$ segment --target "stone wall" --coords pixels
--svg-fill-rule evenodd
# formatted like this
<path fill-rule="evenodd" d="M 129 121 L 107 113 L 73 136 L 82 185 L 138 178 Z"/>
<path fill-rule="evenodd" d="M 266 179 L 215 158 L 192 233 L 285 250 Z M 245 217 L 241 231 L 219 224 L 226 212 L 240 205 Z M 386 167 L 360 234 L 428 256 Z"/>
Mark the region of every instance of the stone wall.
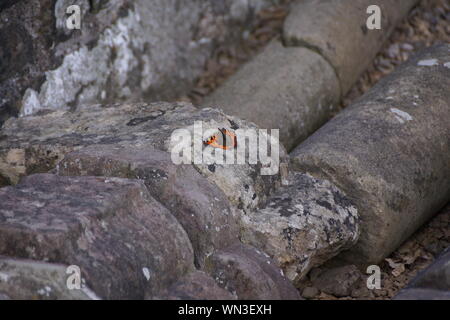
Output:
<path fill-rule="evenodd" d="M 146 98 L 152 100 L 171 99 L 183 94 L 202 71 L 206 60 L 216 46 L 239 39 L 246 28 L 251 28 L 256 12 L 278 1 L 275 0 L 196 0 L 192 1 L 172 0 L 131 1 L 125 0 L 94 1 L 80 0 L 72 1 L 62 0 L 3 2 L 0 13 L 0 124 L 11 115 L 25 115 L 34 113 L 41 109 L 68 109 L 84 104 Z M 78 4 L 82 10 L 81 21 L 81 30 L 70 30 L 65 27 L 66 18 L 65 9 L 72 4 Z"/>
<path fill-rule="evenodd" d="M 134 58 L 146 56 L 140 51 L 148 39 L 142 32 L 144 23 L 135 7 L 103 7 L 104 2 L 90 2 L 94 11 L 85 12 L 86 20 L 112 9 L 118 16 L 91 43 L 81 36 L 77 41 L 63 40 L 39 57 L 48 63 L 54 63 L 52 50 L 68 50 L 57 66 L 28 73 L 24 83 L 42 71 L 45 77 L 39 89 L 25 89 L 25 106 L 31 102 L 31 115 L 22 107 L 23 117 L 7 119 L 0 133 L 0 285 L 0 298 L 52 299 L 57 298 L 90 299 L 132 298 L 145 299 L 300 299 L 296 287 L 312 267 L 328 264 L 352 263 L 362 267 L 379 262 L 450 200 L 449 175 L 450 134 L 447 118 L 450 108 L 450 57 L 448 44 L 433 47 L 418 54 L 380 82 L 362 98 L 344 110 L 309 137 L 310 132 L 331 114 L 332 108 L 309 108 L 324 96 L 332 103 L 339 100 L 346 82 L 356 78 L 346 59 L 330 60 L 325 49 L 318 52 L 296 40 L 290 49 L 275 41 L 258 57 L 243 68 L 223 89 L 235 88 L 236 101 L 222 96 L 225 109 L 243 112 L 243 99 L 261 98 L 261 103 L 245 103 L 245 119 L 220 110 L 221 104 L 199 109 L 186 102 L 106 102 L 134 98 L 125 91 L 132 88 L 146 96 L 141 84 L 154 73 L 145 69 L 146 59 L 141 66 Z M 237 132 L 242 129 L 259 129 L 249 118 L 259 115 L 288 129 L 270 148 L 279 151 L 278 170 L 271 175 L 260 174 L 269 165 L 260 161 L 235 164 L 197 162 L 178 165 L 173 162 L 173 132 L 182 129 L 190 139 L 182 141 L 196 153 L 215 150 L 213 145 L 203 143 L 205 130 Z M 62 273 L 73 264 L 81 269 L 84 281 L 82 291 L 67 291 Z M 190 48 L 171 48 L 178 31 L 168 28 L 157 44 L 167 43 L 168 52 L 191 54 Z M 395 22 L 415 1 L 402 8 L 389 7 Z M 204 2 L 213 8 L 234 11 L 222 2 Z M 174 79 L 193 66 L 179 62 Z M 159 2 L 159 14 L 155 21 L 164 21 L 165 7 Z M 105 91 L 105 103 L 85 104 L 101 95 Z M 74 101 L 66 93 L 80 85 Z M 57 20 L 55 33 L 64 39 L 64 33 Z M 296 10 L 285 27 L 297 25 L 289 22 L 304 11 Z M 2 13 L 21 5 L 5 3 Z M 294 98 L 282 107 L 276 104 L 288 96 Z M 368 42 L 380 47 L 377 37 L 368 36 Z M 202 120 L 203 133 L 196 133 L 195 124 Z M 236 148 L 227 148 L 223 154 L 235 156 Z M 290 39 L 303 37 L 295 27 Z M 356 275 L 356 266 L 341 269 Z M 301 83 L 308 84 L 307 91 L 296 90 Z M 290 102 L 302 102 L 295 113 Z M 42 36 L 33 44 L 48 45 Z M 34 107 L 44 101 L 47 111 Z M 142 76 L 132 86 L 133 77 L 141 72 Z M 318 119 L 310 116 L 316 111 L 323 112 Z M 175 6 L 177 13 L 193 14 Z M 315 1 L 308 1 L 305 8 L 311 9 Z M 341 2 L 329 0 L 330 5 L 340 6 Z M 111 62 L 102 68 L 102 57 Z M 245 144 L 245 154 L 249 153 L 250 144 Z M 233 2 L 249 6 L 252 2 Z M 298 146 L 299 137 L 307 139 Z M 165 95 L 162 86 L 157 94 Z"/>

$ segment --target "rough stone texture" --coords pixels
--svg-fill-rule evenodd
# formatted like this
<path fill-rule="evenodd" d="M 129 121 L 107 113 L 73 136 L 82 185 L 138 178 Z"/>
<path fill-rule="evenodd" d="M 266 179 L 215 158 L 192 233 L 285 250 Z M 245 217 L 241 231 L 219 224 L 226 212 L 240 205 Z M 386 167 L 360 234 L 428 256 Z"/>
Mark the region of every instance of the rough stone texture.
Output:
<path fill-rule="evenodd" d="M 239 235 L 238 216 L 236 211 L 230 205 L 224 194 L 190 165 L 176 165 L 172 163 L 169 153 L 157 150 L 147 146 L 143 148 L 117 147 L 109 145 L 96 145 L 67 154 L 57 166 L 55 172 L 61 175 L 76 176 L 82 175 L 95 176 L 110 176 L 127 178 L 142 179 L 152 195 L 171 211 L 186 231 L 192 243 L 196 259 L 196 263 L 199 267 L 203 266 L 205 257 L 209 255 L 216 249 L 228 246 L 237 241 Z"/>
<path fill-rule="evenodd" d="M 69 275 L 66 274 L 67 266 L 27 260 L 20 260 L 3 257 L 0 260 L 0 301 L 3 297 L 8 299 L 19 300 L 53 300 L 57 299 L 66 300 L 95 300 L 99 299 L 94 292 L 84 285 L 79 289 L 68 290 L 67 285 L 67 279 Z"/>
<path fill-rule="evenodd" d="M 448 248 L 432 265 L 418 274 L 405 289 L 404 289 L 394 298 L 400 300 L 408 300 L 412 299 L 417 300 L 436 300 L 440 299 L 445 300 L 450 300 L 450 248 Z"/>
<path fill-rule="evenodd" d="M 0 188 L 0 254 L 10 256 L 79 266 L 88 286 L 92 288 L 101 298 L 115 299 L 120 298 L 143 298 L 145 294 L 156 294 L 159 290 L 168 286 L 193 269 L 193 254 L 191 245 L 185 232 L 169 211 L 151 197 L 142 181 L 116 178 L 86 177 L 64 177 L 48 174 L 37 174 L 25 178 L 15 187 Z"/>
<path fill-rule="evenodd" d="M 446 291 L 450 291 L 450 248 L 448 248 L 434 263 L 425 270 L 420 273 L 410 284 L 410 286 L 427 288 Z"/>
<path fill-rule="evenodd" d="M 0 294 L 0 301 L 5 300 L 12 300 L 8 295 L 1 293 Z"/>
<path fill-rule="evenodd" d="M 450 111 L 450 69 L 444 65 L 450 61 L 450 45 L 441 45 L 428 49 L 401 66 L 393 73 L 382 80 L 360 100 L 343 111 L 310 137 L 291 154 L 293 170 L 306 171 L 317 177 L 321 177 L 331 181 L 344 191 L 356 206 L 361 217 L 361 235 L 358 244 L 343 256 L 344 260 L 360 264 L 376 264 L 396 248 L 420 226 L 450 200 L 450 167 L 449 163 L 450 145 L 449 115 Z"/>
<path fill-rule="evenodd" d="M 326 293 L 333 295 L 337 297 L 341 297 L 350 296 L 353 290 L 361 280 L 363 276 L 356 266 L 352 265 L 349 265 L 340 267 L 327 270 L 322 273 L 313 281 L 313 285 L 317 288 Z"/>
<path fill-rule="evenodd" d="M 450 291 L 443 291 L 430 289 L 416 288 L 412 288 L 408 289 L 404 289 L 393 299 L 398 300 L 450 300 Z"/>
<path fill-rule="evenodd" d="M 314 298 L 319 294 L 319 290 L 317 288 L 313 287 L 307 287 L 302 290 L 302 297 L 306 299 L 310 299 Z"/>
<path fill-rule="evenodd" d="M 256 12 L 277 0 L 214 0 L 200 1 L 160 0 L 146 1 L 112 0 L 106 1 L 70 0 L 31 0 L 10 2 L 1 5 L 0 20 L 0 124 L 10 115 L 29 114 L 41 109 L 69 108 L 83 104 L 142 98 L 151 99 L 172 98 L 186 91 L 194 80 L 203 70 L 204 63 L 216 47 L 240 38 L 245 29 L 251 27 Z M 66 7 L 75 3 L 81 7 L 81 30 L 70 30 L 66 28 Z"/>
<path fill-rule="evenodd" d="M 175 129 L 183 129 L 193 138 L 186 141 L 190 147 L 194 142 L 200 145 L 201 153 L 204 149 L 201 142 L 208 137 L 207 130 L 217 131 L 219 127 L 231 130 L 257 128 L 255 125 L 226 115 L 219 110 L 206 108 L 199 111 L 189 103 L 159 103 L 139 103 L 87 106 L 78 108 L 74 113 L 59 110 L 39 115 L 8 120 L 2 129 L 0 139 L 0 184 L 16 183 L 21 176 L 39 172 L 46 172 L 55 167 L 65 154 L 93 145 L 113 145 L 119 148 L 145 148 L 149 146 L 164 151 L 172 150 L 171 136 Z M 250 165 L 246 157 L 246 164 L 195 164 L 196 168 L 223 191 L 234 205 L 244 210 L 256 208 L 265 201 L 268 195 L 280 185 L 287 174 L 287 156 L 283 146 L 277 145 L 279 149 L 280 163 L 278 173 L 273 175 L 261 175 L 264 165 L 260 162 Z M 204 136 L 193 132 L 195 121 L 202 121 Z M 235 155 L 235 148 L 226 151 Z"/>
<path fill-rule="evenodd" d="M 364 70 L 368 67 L 383 44 L 398 23 L 419 0 L 380 0 L 375 2 L 370 0 L 303 0 L 294 5 L 284 24 L 283 33 L 284 43 L 288 46 L 300 46 L 309 48 L 320 53 L 334 68 L 340 80 L 343 96 L 348 91 Z M 369 15 L 366 11 L 369 6 L 376 4 L 381 8 L 381 29 L 368 30 L 366 23 Z"/>
<path fill-rule="evenodd" d="M 249 213 L 243 217 L 243 228 L 242 241 L 259 248 L 270 255 L 284 271 L 287 277 L 296 283 L 313 267 L 321 264 L 339 253 L 355 244 L 359 235 L 359 222 L 357 210 L 343 193 L 327 180 L 316 179 L 308 175 L 297 173 L 290 176 L 289 186 L 283 187 L 269 199 L 266 207 L 258 211 Z"/>
<path fill-rule="evenodd" d="M 282 270 L 277 267 L 275 261 L 271 259 L 264 253 L 252 247 L 238 243 L 230 247 L 217 252 L 208 258 L 205 270 L 211 275 L 220 286 L 238 297 L 238 299 L 244 300 L 249 299 L 253 300 L 258 299 L 272 299 L 293 300 L 300 299 L 298 291 L 294 287 L 287 278 L 284 277 Z"/>
<path fill-rule="evenodd" d="M 169 300 L 234 300 L 237 298 L 229 292 L 217 285 L 213 278 L 212 278 L 202 271 L 195 271 L 190 273 L 166 290 L 164 292 L 158 299 Z"/>
<path fill-rule="evenodd" d="M 273 41 L 263 52 L 241 68 L 220 87 L 204 100 L 204 105 L 218 105 L 228 114 L 254 122 L 262 128 L 280 129 L 280 140 L 288 150 L 292 149 L 327 121 L 335 111 L 340 97 L 339 84 L 334 72 L 327 62 L 318 54 L 308 49 L 302 48 L 285 48 L 277 41 Z"/>

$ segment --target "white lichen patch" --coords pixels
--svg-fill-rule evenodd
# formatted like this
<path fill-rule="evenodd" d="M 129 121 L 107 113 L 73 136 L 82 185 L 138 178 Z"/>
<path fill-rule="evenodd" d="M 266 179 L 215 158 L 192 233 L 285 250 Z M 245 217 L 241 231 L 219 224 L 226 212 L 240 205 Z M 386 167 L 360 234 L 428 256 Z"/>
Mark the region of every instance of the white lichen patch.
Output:
<path fill-rule="evenodd" d="M 0 282 L 7 282 L 9 279 L 9 275 L 5 273 L 0 272 Z"/>
<path fill-rule="evenodd" d="M 104 90 L 108 80 L 114 86 L 113 91 L 116 97 L 126 99 L 133 95 L 132 89 L 127 84 L 130 72 L 139 67 L 139 54 L 142 59 L 141 81 L 142 89 L 147 89 L 157 81 L 156 73 L 161 71 L 174 69 L 175 56 L 176 52 L 175 48 L 177 44 L 167 38 L 158 35 L 157 28 L 162 28 L 158 24 L 169 23 L 161 21 L 162 17 L 151 9 L 156 5 L 141 1 L 136 6 L 140 11 L 129 10 L 127 16 L 120 18 L 112 25 L 100 34 L 96 46 L 90 50 L 87 46 L 82 46 L 77 50 L 65 55 L 62 63 L 57 69 L 46 71 L 46 79 L 38 92 L 28 89 L 22 99 L 22 115 L 32 114 L 41 109 L 62 109 L 67 108 L 72 104 L 87 104 L 108 97 Z M 151 48 L 151 53 L 143 54 L 146 48 Z M 143 20 L 140 16 L 141 12 L 146 15 L 147 19 Z M 184 11 L 184 15 L 189 14 Z"/>
<path fill-rule="evenodd" d="M 34 90 L 30 88 L 28 88 L 25 92 L 22 102 L 22 107 L 20 111 L 20 116 L 23 116 L 30 115 L 36 110 L 37 110 L 41 109 L 41 105 L 38 97 L 38 93 Z"/>
<path fill-rule="evenodd" d="M 359 226 L 357 209 L 352 205 L 345 195 L 327 180 L 318 180 L 307 174 L 297 174 L 292 177 L 291 185 L 281 189 L 268 201 L 268 205 L 256 212 L 248 213 L 242 217 L 242 240 L 270 254 L 283 269 L 287 277 L 293 281 L 299 280 L 317 263 L 325 256 L 331 257 L 355 243 L 359 236 Z"/>
<path fill-rule="evenodd" d="M 223 143 L 219 129 L 224 128 L 235 133 L 238 139 L 248 133 L 254 133 L 257 139 L 264 136 L 271 146 L 271 153 L 268 157 L 274 164 L 279 163 L 280 168 L 283 164 L 279 159 L 285 156 L 285 151 L 279 143 L 265 132 L 259 130 L 248 123 L 232 118 L 233 122 L 238 125 L 238 129 L 231 129 L 230 124 L 230 119 L 220 112 L 205 107 L 202 112 L 211 111 L 212 119 L 205 121 L 196 121 L 192 124 L 175 130 L 170 139 L 166 140 L 165 147 L 171 154 L 173 163 L 193 163 L 196 168 L 223 191 L 230 201 L 240 209 L 252 209 L 257 207 L 261 201 L 264 201 L 264 190 L 273 188 L 276 183 L 281 183 L 280 175 L 273 174 L 272 182 L 267 182 L 263 179 L 259 178 L 264 172 L 265 167 L 257 165 L 260 158 L 259 151 L 257 144 L 243 143 L 238 142 L 238 146 L 245 146 L 241 149 L 238 147 L 225 150 L 208 145 L 204 146 L 203 142 L 213 135 L 219 137 L 218 144 L 223 145 L 229 145 L 229 141 Z M 238 161 L 238 152 L 242 152 L 243 157 Z M 280 157 L 276 157 L 275 149 L 279 151 Z M 251 152 L 255 156 L 250 157 Z"/>
<path fill-rule="evenodd" d="M 409 121 L 413 120 L 412 116 L 408 114 L 409 113 L 403 111 L 396 108 L 392 108 L 389 110 L 393 113 L 394 113 L 395 118 L 401 123 L 403 124 L 404 123 L 407 121 Z"/>
<path fill-rule="evenodd" d="M 447 62 L 443 64 L 444 66 L 445 67 L 450 69 L 450 62 Z"/>
<path fill-rule="evenodd" d="M 67 109 L 71 107 L 93 104 L 99 101 L 124 100 L 150 95 L 165 96 L 170 91 L 174 95 L 181 94 L 186 88 L 202 71 L 205 62 L 216 45 L 216 41 L 222 42 L 233 36 L 253 14 L 262 8 L 270 6 L 272 0 L 229 0 L 223 5 L 216 1 L 187 1 L 183 6 L 179 0 L 136 0 L 125 15 L 115 12 L 111 15 L 119 17 L 109 25 L 104 26 L 102 15 L 109 14 L 108 10 L 123 10 L 122 4 L 98 12 L 98 24 L 102 30 L 89 45 L 83 44 L 71 51 L 71 44 L 74 39 L 61 43 L 55 43 L 55 55 L 64 57 L 61 65 L 52 70 L 46 70 L 44 83 L 33 91 L 26 91 L 21 102 L 22 116 L 35 113 L 41 109 Z M 65 11 L 68 5 L 77 4 L 81 9 L 81 23 L 82 33 L 89 33 L 88 26 L 84 25 L 86 14 L 92 15 L 90 6 L 93 2 L 85 0 L 57 0 L 54 5 L 55 25 L 59 32 L 71 36 L 71 31 L 66 27 L 67 15 Z M 213 9 L 217 6 L 223 7 L 223 12 L 218 13 Z"/>
<path fill-rule="evenodd" d="M 424 60 L 420 60 L 417 65 L 420 66 L 434 66 L 439 64 L 437 59 L 426 59 Z"/>
<path fill-rule="evenodd" d="M 45 287 L 38 290 L 37 291 L 38 294 L 42 296 L 49 297 L 51 292 L 52 292 L 52 288 L 48 286 L 45 286 Z"/>
<path fill-rule="evenodd" d="M 146 278 L 147 281 L 149 281 L 151 277 L 151 275 L 149 269 L 147 267 L 143 267 L 142 270 L 143 273 L 145 278 Z"/>

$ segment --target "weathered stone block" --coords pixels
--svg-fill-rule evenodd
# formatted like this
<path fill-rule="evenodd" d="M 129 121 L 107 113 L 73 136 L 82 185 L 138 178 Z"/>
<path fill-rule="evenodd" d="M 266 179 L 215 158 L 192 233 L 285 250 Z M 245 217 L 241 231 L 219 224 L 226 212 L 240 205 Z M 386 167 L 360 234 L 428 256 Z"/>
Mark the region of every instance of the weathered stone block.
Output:
<path fill-rule="evenodd" d="M 213 278 L 201 271 L 195 271 L 188 274 L 162 293 L 157 299 L 172 300 L 234 300 L 237 298 L 229 292 L 217 285 Z"/>
<path fill-rule="evenodd" d="M 160 102 L 151 104 L 143 103 L 86 106 L 78 108 L 75 112 L 55 111 L 43 115 L 11 119 L 4 125 L 0 139 L 0 180 L 16 184 L 20 177 L 32 173 L 46 172 L 55 167 L 67 153 L 94 145 L 113 145 L 120 148 L 131 148 L 142 149 L 148 146 L 165 151 L 172 150 L 171 136 L 176 129 L 184 129 L 188 138 L 186 146 L 191 147 L 195 143 L 200 145 L 200 154 L 205 150 L 202 141 L 206 139 L 207 130 L 217 131 L 221 127 L 233 131 L 240 129 L 257 129 L 256 125 L 226 115 L 219 110 L 209 108 L 198 110 L 188 103 L 168 103 Z M 283 146 L 276 141 L 273 146 L 279 149 L 279 157 L 278 161 L 279 169 L 274 175 L 261 175 L 261 169 L 267 166 L 259 161 L 255 164 L 249 164 L 248 156 L 244 164 L 206 164 L 205 161 L 195 165 L 196 169 L 206 176 L 208 180 L 216 184 L 227 196 L 232 203 L 243 210 L 249 210 L 257 207 L 266 200 L 267 196 L 280 185 L 287 174 L 287 157 Z M 194 131 L 195 122 L 202 122 L 202 132 L 199 134 Z M 225 151 L 235 156 L 235 149 Z"/>
<path fill-rule="evenodd" d="M 119 147 L 111 145 L 95 145 L 67 154 L 57 166 L 55 172 L 60 175 L 77 176 L 82 175 L 116 177 L 142 179 L 152 195 L 167 208 L 171 211 L 186 231 L 192 243 L 196 259 L 196 263 L 199 267 L 203 266 L 205 257 L 212 254 L 214 250 L 228 246 L 237 241 L 239 234 L 238 222 L 240 218 L 225 196 L 216 185 L 206 179 L 190 165 L 175 165 L 171 160 L 169 153 L 157 150 L 149 146 L 142 148 Z"/>
<path fill-rule="evenodd" d="M 150 196 L 142 181 L 116 178 L 92 177 L 64 177 L 47 174 L 37 174 L 25 178 L 18 186 L 0 188 L 0 254 L 10 256 L 79 266 L 88 286 L 92 288 L 101 298 L 143 298 L 145 294 L 155 294 L 193 269 L 193 254 L 191 245 L 185 232 L 168 210 Z"/>
<path fill-rule="evenodd" d="M 68 289 L 67 284 L 68 274 L 66 274 L 67 266 L 27 260 L 20 260 L 2 257 L 0 259 L 0 301 L 2 296 L 15 300 L 52 300 L 56 299 L 67 300 L 95 300 L 99 299 L 96 294 L 83 284 L 80 289 Z"/>
<path fill-rule="evenodd" d="M 343 96 L 348 91 L 361 74 L 370 64 L 397 24 L 419 0 L 380 0 L 375 2 L 370 0 L 303 0 L 292 6 L 292 10 L 285 21 L 283 32 L 284 43 L 288 46 L 297 46 L 310 48 L 320 53 L 334 68 L 339 78 Z M 370 5 L 378 5 L 381 10 L 380 15 L 381 29 L 368 29 L 366 23 L 370 15 L 366 11 Z"/>
<path fill-rule="evenodd" d="M 332 68 L 320 55 L 308 49 L 302 48 L 285 48 L 277 41 L 273 41 L 262 53 L 246 64 L 211 95 L 205 98 L 203 105 L 212 106 L 218 106 L 223 109 L 225 113 L 254 122 L 262 128 L 280 129 L 280 140 L 289 151 L 306 138 L 330 118 L 337 108 L 340 97 L 339 85 L 338 80 Z"/>
<path fill-rule="evenodd" d="M 266 254 L 252 247 L 238 243 L 223 250 L 217 252 L 208 258 L 205 270 L 211 275 L 220 286 L 238 297 L 238 299 L 284 299 L 293 300 L 300 299 L 298 292 L 286 277 L 284 277 L 282 270 L 278 268 L 275 262 Z"/>
<path fill-rule="evenodd" d="M 353 263 L 371 264 L 379 262 L 396 248 L 420 226 L 450 200 L 450 128 L 449 124 L 450 104 L 450 69 L 447 64 L 450 60 L 450 46 L 446 44 L 428 49 L 401 66 L 393 73 L 379 82 L 361 99 L 340 113 L 294 150 L 291 155 L 293 169 L 308 172 L 314 176 L 328 179 L 345 192 L 356 206 L 362 221 L 361 226 L 361 235 L 357 245 L 341 257 Z"/>
<path fill-rule="evenodd" d="M 266 207 L 243 216 L 243 230 L 242 241 L 249 243 L 269 254 L 284 271 L 287 277 L 296 283 L 313 267 L 321 264 L 336 255 L 343 250 L 350 248 L 357 241 L 359 234 L 359 222 L 357 210 L 346 196 L 330 182 L 326 180 L 316 179 L 308 175 L 297 173 L 290 176 L 289 186 L 283 187 L 268 200 Z"/>

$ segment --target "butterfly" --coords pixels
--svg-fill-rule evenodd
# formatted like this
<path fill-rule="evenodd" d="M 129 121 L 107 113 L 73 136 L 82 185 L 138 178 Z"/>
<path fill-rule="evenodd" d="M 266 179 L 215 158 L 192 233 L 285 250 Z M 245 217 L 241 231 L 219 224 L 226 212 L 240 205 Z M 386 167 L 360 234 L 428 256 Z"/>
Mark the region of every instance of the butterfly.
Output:
<path fill-rule="evenodd" d="M 205 145 L 209 145 L 216 148 L 220 148 L 226 150 L 232 149 L 237 147 L 237 139 L 236 135 L 232 132 L 224 128 L 220 129 L 219 127 L 218 131 L 222 134 L 222 139 L 223 143 L 221 145 L 219 141 L 220 137 L 216 134 L 210 137 L 205 141 L 203 142 Z M 228 135 L 231 139 L 231 145 L 226 145 L 227 138 L 226 138 Z"/>

